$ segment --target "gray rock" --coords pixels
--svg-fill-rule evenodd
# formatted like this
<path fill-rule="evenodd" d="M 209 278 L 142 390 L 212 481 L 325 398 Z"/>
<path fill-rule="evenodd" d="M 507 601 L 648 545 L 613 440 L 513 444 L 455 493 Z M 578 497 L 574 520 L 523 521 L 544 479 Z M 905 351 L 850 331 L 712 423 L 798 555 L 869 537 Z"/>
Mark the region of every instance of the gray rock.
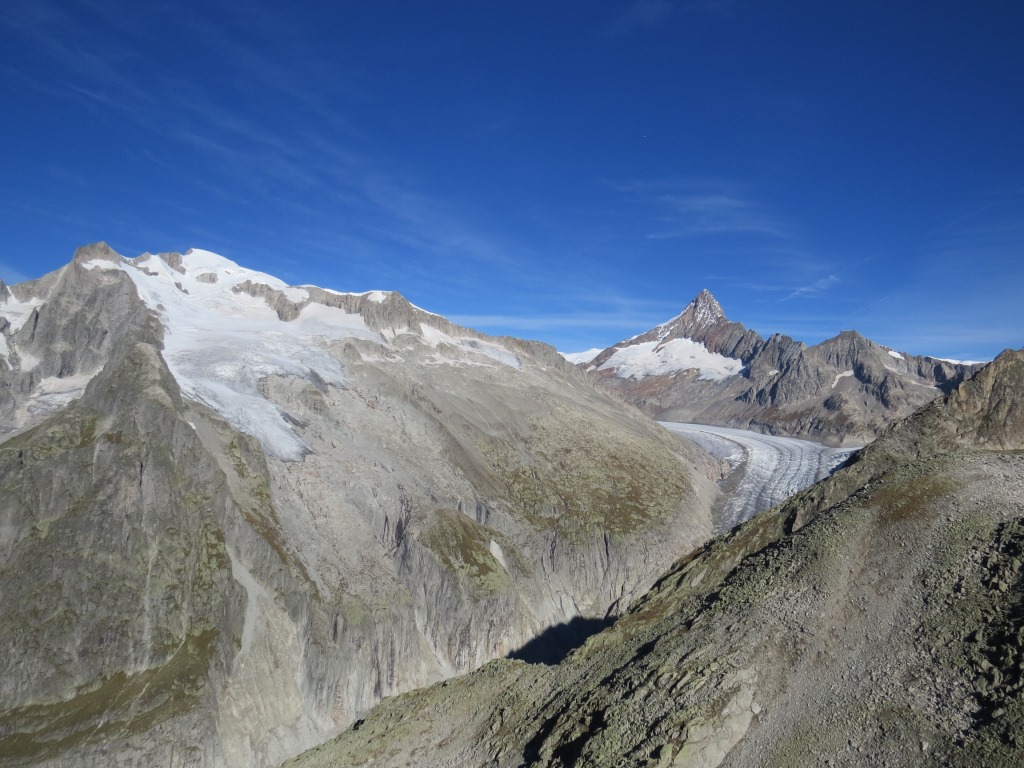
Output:
<path fill-rule="evenodd" d="M 0 374 L 0 589 L 0 754 L 5 765 L 117 765 L 270 766 L 338 732 L 386 697 L 466 672 L 519 648 L 552 626 L 619 613 L 678 555 L 709 538 L 714 490 L 709 459 L 604 392 L 546 345 L 484 336 L 417 309 L 397 294 L 342 295 L 310 287 L 285 291 L 270 277 L 253 274 L 233 295 L 224 274 L 215 283 L 190 267 L 190 253 L 125 260 L 101 244 L 80 249 L 70 265 L 39 280 L 11 287 L 15 303 L 3 304 L 10 364 Z M 275 458 L 234 412 L 216 412 L 187 396 L 167 360 L 169 307 L 145 304 L 135 286 L 166 279 L 175 300 L 193 302 L 206 289 L 271 307 L 283 333 L 304 312 L 337 308 L 362 318 L 370 333 L 309 341 L 306 351 L 342 370 L 344 379 L 328 380 L 311 367 L 257 376 L 251 396 L 268 402 L 307 449 L 301 457 Z"/>
<path fill-rule="evenodd" d="M 643 766 L 885 765 L 894 766 L 1019 766 L 1024 738 L 1024 682 L 1015 659 L 1024 630 L 1019 575 L 1003 590 L 995 574 L 1010 573 L 1024 548 L 1024 455 L 1020 405 L 1024 390 L 1024 352 L 1007 352 L 955 391 L 888 430 L 847 468 L 680 560 L 612 626 L 594 637 L 558 668 L 496 662 L 463 678 L 385 701 L 358 726 L 287 764 L 295 768 L 338 766 Z"/>

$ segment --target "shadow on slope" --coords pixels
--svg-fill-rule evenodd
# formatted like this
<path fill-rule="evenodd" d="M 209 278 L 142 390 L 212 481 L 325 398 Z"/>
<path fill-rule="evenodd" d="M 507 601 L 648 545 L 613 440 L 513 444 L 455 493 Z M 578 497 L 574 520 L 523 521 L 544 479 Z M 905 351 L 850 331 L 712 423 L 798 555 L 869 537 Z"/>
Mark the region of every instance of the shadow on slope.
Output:
<path fill-rule="evenodd" d="M 586 618 L 577 616 L 568 622 L 550 627 L 539 635 L 508 655 L 507 658 L 519 660 L 532 664 L 557 665 L 590 637 L 611 625 L 614 621 L 612 617 L 598 618 Z"/>

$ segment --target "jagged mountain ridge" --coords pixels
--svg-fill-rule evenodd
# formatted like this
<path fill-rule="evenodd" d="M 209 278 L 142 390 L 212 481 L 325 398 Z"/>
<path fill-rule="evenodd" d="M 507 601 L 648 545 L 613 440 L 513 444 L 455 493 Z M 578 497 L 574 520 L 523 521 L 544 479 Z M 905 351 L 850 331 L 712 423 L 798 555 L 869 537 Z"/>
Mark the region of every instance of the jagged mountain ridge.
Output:
<path fill-rule="evenodd" d="M 965 383 L 894 426 L 861 452 L 850 466 L 682 559 L 612 627 L 593 637 L 563 664 L 552 667 L 500 660 L 457 680 L 385 701 L 358 727 L 287 764 L 295 768 L 417 765 L 429 768 L 484 766 L 758 766 L 1017 766 L 1024 751 L 1024 663 L 1020 644 L 1024 595 L 1024 351 L 1007 351 Z"/>
<path fill-rule="evenodd" d="M 396 293 L 341 294 L 309 286 L 291 286 L 203 251 L 125 259 L 101 243 L 78 250 L 71 264 L 38 280 L 4 288 L 0 299 L 0 638 L 0 753 L 9 765 L 271 765 L 336 732 L 383 697 L 457 674 L 516 649 L 548 626 L 620 610 L 678 555 L 711 535 L 710 506 L 717 491 L 702 469 L 706 457 L 594 388 L 585 376 L 544 344 L 484 336 L 412 306 Z"/>
<path fill-rule="evenodd" d="M 677 317 L 641 335 L 609 347 L 585 364 L 605 385 L 621 394 L 657 420 L 705 423 L 815 439 L 834 445 L 860 445 L 874 438 L 890 424 L 957 385 L 979 367 L 901 353 L 882 347 L 851 330 L 811 347 L 777 333 L 766 339 L 728 318 L 710 292 L 703 290 Z"/>

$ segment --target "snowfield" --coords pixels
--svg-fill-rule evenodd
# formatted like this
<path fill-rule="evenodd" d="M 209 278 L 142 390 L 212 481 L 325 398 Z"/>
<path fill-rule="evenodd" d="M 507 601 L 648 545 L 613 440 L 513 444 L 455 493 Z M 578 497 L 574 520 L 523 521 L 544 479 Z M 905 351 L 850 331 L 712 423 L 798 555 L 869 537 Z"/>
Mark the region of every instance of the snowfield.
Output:
<path fill-rule="evenodd" d="M 87 269 L 120 270 L 131 278 L 141 299 L 159 318 L 165 330 L 163 356 L 185 395 L 215 410 L 241 431 L 256 437 L 268 455 L 284 460 L 301 460 L 308 450 L 289 415 L 267 397 L 260 382 L 270 376 L 293 376 L 341 389 L 347 382 L 342 364 L 329 350 L 332 341 L 351 338 L 362 339 L 388 349 L 388 340 L 367 325 L 362 315 L 313 301 L 307 286 L 290 286 L 271 275 L 251 270 L 212 252 L 194 248 L 181 255 L 181 269 L 173 269 L 163 258 L 147 255 L 134 260 L 93 259 L 83 265 Z M 411 335 L 436 352 L 432 363 L 462 366 L 501 365 L 519 369 L 521 363 L 513 352 L 494 342 L 469 336 L 454 337 L 423 322 Z M 281 292 L 288 300 L 300 306 L 297 318 L 283 321 L 263 297 L 233 290 L 246 282 Z M 35 304 L 17 302 L 11 295 L 1 306 L 0 314 L 16 328 L 26 320 Z M 352 294 L 334 294 L 362 296 L 372 303 L 386 302 L 391 292 L 374 291 Z M 395 328 L 388 336 L 393 340 L 399 334 Z M 64 398 L 67 393 L 55 392 L 50 395 Z M 10 354 L 5 343 L 0 353 Z"/>
<path fill-rule="evenodd" d="M 281 290 L 293 302 L 308 299 L 308 291 L 291 287 L 271 276 L 244 268 L 219 255 L 196 249 L 182 255 L 184 274 L 173 269 L 160 258 L 152 257 L 133 263 L 96 260 L 83 265 L 92 269 L 118 269 L 130 275 L 142 300 L 159 315 L 165 328 L 164 358 L 186 395 L 214 409 L 240 430 L 257 437 L 269 455 L 288 460 L 299 460 L 307 449 L 280 408 L 269 401 L 259 389 L 260 378 L 272 375 L 293 375 L 338 386 L 346 385 L 341 364 L 323 348 L 323 341 L 353 337 L 384 343 L 380 336 L 368 328 L 361 316 L 318 304 L 306 305 L 295 321 L 283 322 L 263 299 L 230 290 L 247 280 Z"/>
<path fill-rule="evenodd" d="M 842 464 L 857 448 L 836 449 L 812 441 L 764 435 L 752 431 L 694 424 L 659 422 L 666 428 L 695 442 L 715 457 L 728 461 L 734 470 L 743 473 L 735 490 L 728 498 L 716 524 L 716 533 L 725 532 L 827 476 Z"/>
<path fill-rule="evenodd" d="M 563 352 L 559 352 L 565 359 L 574 364 L 579 364 L 588 363 L 600 354 L 604 350 L 599 348 L 593 348 L 585 351 L 569 353 Z"/>
<path fill-rule="evenodd" d="M 720 381 L 740 373 L 744 367 L 742 361 L 709 351 L 704 344 L 687 338 L 677 338 L 666 342 L 658 341 L 644 342 L 621 348 L 599 367 L 603 370 L 612 369 L 619 378 L 641 378 L 653 375 L 666 375 L 692 369 L 699 370 L 698 378 L 702 380 Z"/>

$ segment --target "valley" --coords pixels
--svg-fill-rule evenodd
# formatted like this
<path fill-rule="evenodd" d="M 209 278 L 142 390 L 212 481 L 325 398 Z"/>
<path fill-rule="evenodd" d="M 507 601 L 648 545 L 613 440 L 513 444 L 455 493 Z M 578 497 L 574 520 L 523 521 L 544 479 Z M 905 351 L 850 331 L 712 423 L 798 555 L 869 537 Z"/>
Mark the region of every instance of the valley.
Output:
<path fill-rule="evenodd" d="M 856 448 L 834 448 L 813 441 L 762 434 L 747 430 L 696 424 L 661 422 L 662 426 L 693 441 L 730 467 L 729 488 L 715 522 L 715 533 L 723 533 L 746 521 L 756 514 L 784 501 L 799 491 L 828 476 L 852 456 Z"/>
<path fill-rule="evenodd" d="M 818 723 L 808 700 L 839 711 L 822 742 L 837 764 L 857 765 L 841 736 L 847 728 L 881 764 L 896 753 L 875 731 L 893 718 L 850 708 L 881 691 L 899 706 L 897 742 L 926 741 L 950 764 L 964 743 L 984 755 L 1017 738 L 1020 559 L 1021 356 L 1010 352 L 981 369 L 907 357 L 848 332 L 816 348 L 758 336 L 727 320 L 709 293 L 639 342 L 575 366 L 546 344 L 484 334 L 420 309 L 395 292 L 344 293 L 280 280 L 204 250 L 126 258 L 97 242 L 55 273 L 0 289 L 0 764 L 14 766 L 175 765 L 190 768 L 270 768 L 294 757 L 304 766 L 808 765 L 821 763 L 805 737 Z M 930 678 L 919 699 L 903 697 L 904 682 Z M 987 727 L 995 712 L 1011 712 L 1002 730 Z M 946 699 L 958 702 L 954 713 L 928 707 Z"/>
<path fill-rule="evenodd" d="M 286 764 L 293 768 L 418 765 L 424 768 L 618 766 L 653 768 L 787 768 L 791 766 L 983 766 L 1018 767 L 1024 736 L 1024 663 L 1021 659 L 1024 531 L 1024 453 L 1024 352 L 1007 352 L 957 390 L 900 422 L 852 458 L 847 467 L 679 559 L 627 613 L 555 667 L 502 660 L 460 679 L 385 701 L 355 728 Z"/>

